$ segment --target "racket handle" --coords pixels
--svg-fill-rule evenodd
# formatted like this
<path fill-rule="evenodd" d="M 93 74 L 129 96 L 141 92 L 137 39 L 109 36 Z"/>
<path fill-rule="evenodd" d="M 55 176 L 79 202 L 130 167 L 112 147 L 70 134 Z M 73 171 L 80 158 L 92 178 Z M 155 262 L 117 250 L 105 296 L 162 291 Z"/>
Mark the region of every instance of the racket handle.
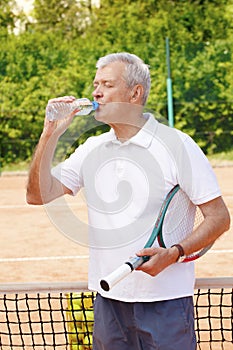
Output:
<path fill-rule="evenodd" d="M 143 257 L 139 257 L 135 256 L 137 257 L 128 258 L 130 259 L 114 271 L 100 281 L 100 285 L 101 287 L 104 291 L 108 291 L 116 284 L 121 280 L 127 276 L 135 269 L 145 262 L 145 258 Z"/>

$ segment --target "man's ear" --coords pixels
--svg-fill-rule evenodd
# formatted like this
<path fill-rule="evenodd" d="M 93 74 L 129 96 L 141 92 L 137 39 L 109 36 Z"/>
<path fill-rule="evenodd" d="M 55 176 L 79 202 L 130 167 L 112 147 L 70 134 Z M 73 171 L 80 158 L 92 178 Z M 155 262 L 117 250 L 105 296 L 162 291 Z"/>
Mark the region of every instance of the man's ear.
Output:
<path fill-rule="evenodd" d="M 131 102 L 136 104 L 140 104 L 142 103 L 142 99 L 144 90 L 142 85 L 138 84 L 139 85 L 135 85 L 131 92 Z"/>

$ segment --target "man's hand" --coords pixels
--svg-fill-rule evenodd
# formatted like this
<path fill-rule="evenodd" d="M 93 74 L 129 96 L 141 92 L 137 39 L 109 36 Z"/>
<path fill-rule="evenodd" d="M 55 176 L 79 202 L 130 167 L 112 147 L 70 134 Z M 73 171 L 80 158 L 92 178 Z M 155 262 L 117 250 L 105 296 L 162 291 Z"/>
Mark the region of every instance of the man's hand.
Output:
<path fill-rule="evenodd" d="M 156 248 L 152 247 L 154 248 L 145 248 L 139 251 L 136 255 L 139 256 L 149 256 L 150 258 L 147 262 L 143 263 L 140 267 L 137 268 L 137 270 L 140 270 L 152 276 L 156 276 L 157 275 L 167 267 L 172 264 L 176 262 L 179 253 L 177 249 L 174 247 L 168 249 L 159 247 L 160 248 Z"/>
<path fill-rule="evenodd" d="M 58 138 L 65 132 L 71 123 L 74 117 L 78 110 L 77 108 L 64 119 L 52 121 L 49 121 L 45 115 L 43 134 L 47 135 L 49 138 L 52 134 L 53 135 Z M 65 97 L 60 97 L 48 100 L 48 104 L 63 102 L 66 103 L 73 103 L 76 98 L 73 96 L 63 96 Z"/>

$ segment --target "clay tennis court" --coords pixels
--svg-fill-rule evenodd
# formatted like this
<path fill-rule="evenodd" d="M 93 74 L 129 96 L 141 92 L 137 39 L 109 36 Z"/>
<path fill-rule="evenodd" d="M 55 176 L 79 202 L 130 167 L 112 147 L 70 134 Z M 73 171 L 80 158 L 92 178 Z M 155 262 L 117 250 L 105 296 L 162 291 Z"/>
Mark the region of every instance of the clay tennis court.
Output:
<path fill-rule="evenodd" d="M 79 245 L 66 237 L 54 226 L 43 207 L 39 206 L 30 206 L 26 203 L 25 196 L 25 189 L 27 178 L 26 174 L 13 175 L 3 173 L 0 179 L 0 188 L 1 192 L 0 203 L 0 225 L 1 233 L 0 237 L 1 253 L 0 259 L 1 267 L 0 283 L 17 282 L 46 282 L 87 281 L 88 251 L 86 247 Z M 223 235 L 215 244 L 211 251 L 196 262 L 196 271 L 197 277 L 226 276 L 232 276 L 233 256 L 233 229 L 231 225 L 230 230 Z M 221 186 L 223 197 L 233 217 L 233 165 L 228 166 L 214 167 L 214 170 Z M 86 222 L 86 211 L 81 197 L 76 197 L 71 203 L 80 219 Z M 72 201 L 68 197 L 67 202 Z"/>
<path fill-rule="evenodd" d="M 1 268 L 0 284 L 12 283 L 49 282 L 74 282 L 87 280 L 88 256 L 88 250 L 85 246 L 79 245 L 68 238 L 58 231 L 47 214 L 44 207 L 27 205 L 25 198 L 25 191 L 27 176 L 20 174 L 3 174 L 0 178 L 0 187 L 1 193 L 0 202 L 1 236 L 0 234 L 1 254 L 0 258 Z M 207 254 L 196 262 L 196 277 L 213 277 L 232 276 L 233 254 L 233 227 L 221 237 Z M 233 165 L 221 167 L 213 167 L 220 184 L 223 196 L 232 216 L 233 212 L 233 190 L 232 186 L 233 172 Z M 87 223 L 87 215 L 82 194 L 74 198 L 68 197 L 66 202 L 83 223 Z M 221 344 L 209 342 L 201 345 L 202 350 L 209 349 L 218 350 Z M 210 306 L 221 304 L 218 296 L 214 295 L 210 302 Z M 48 332 L 46 341 L 50 342 L 55 330 Z M 232 348 L 232 343 L 226 342 L 223 348 L 227 350 Z M 2 340 L 8 343 L 8 328 Z M 3 321 L 2 327 L 7 327 L 10 319 Z M 17 319 L 15 320 L 9 327 L 17 327 Z M 62 208 L 58 208 L 58 215 L 63 216 Z M 18 344 L 21 338 L 17 334 L 15 340 Z M 205 333 L 200 339 L 210 339 Z M 204 293 L 204 304 L 208 302 Z M 202 323 L 206 327 L 208 318 Z M 60 327 L 56 332 L 61 336 Z M 229 299 L 231 294 L 229 293 L 227 305 L 230 303 Z M 15 295 L 13 299 L 9 302 L 14 304 Z M 228 330 L 227 339 L 232 331 Z M 11 317 L 17 317 L 16 311 Z M 59 341 L 56 337 L 56 349 Z M 215 307 L 215 315 L 219 313 Z M 228 321 L 224 321 L 224 325 L 228 325 Z M 32 349 L 30 345 L 24 349 Z M 219 326 L 218 321 L 213 324 Z M 217 335 L 222 331 L 216 331 Z M 29 326 L 27 321 L 25 326 Z"/>

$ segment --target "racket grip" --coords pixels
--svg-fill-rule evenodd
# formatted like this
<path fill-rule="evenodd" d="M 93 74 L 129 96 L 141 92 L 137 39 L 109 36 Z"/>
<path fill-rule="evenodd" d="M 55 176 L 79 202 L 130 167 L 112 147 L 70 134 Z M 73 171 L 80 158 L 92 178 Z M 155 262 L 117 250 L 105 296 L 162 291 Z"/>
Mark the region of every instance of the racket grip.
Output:
<path fill-rule="evenodd" d="M 101 288 L 105 291 L 109 291 L 112 287 L 120 281 L 127 276 L 135 269 L 145 262 L 145 259 L 142 257 L 136 257 L 138 256 L 130 258 L 127 262 L 126 262 L 107 276 L 102 279 L 101 278 L 100 284 Z"/>

